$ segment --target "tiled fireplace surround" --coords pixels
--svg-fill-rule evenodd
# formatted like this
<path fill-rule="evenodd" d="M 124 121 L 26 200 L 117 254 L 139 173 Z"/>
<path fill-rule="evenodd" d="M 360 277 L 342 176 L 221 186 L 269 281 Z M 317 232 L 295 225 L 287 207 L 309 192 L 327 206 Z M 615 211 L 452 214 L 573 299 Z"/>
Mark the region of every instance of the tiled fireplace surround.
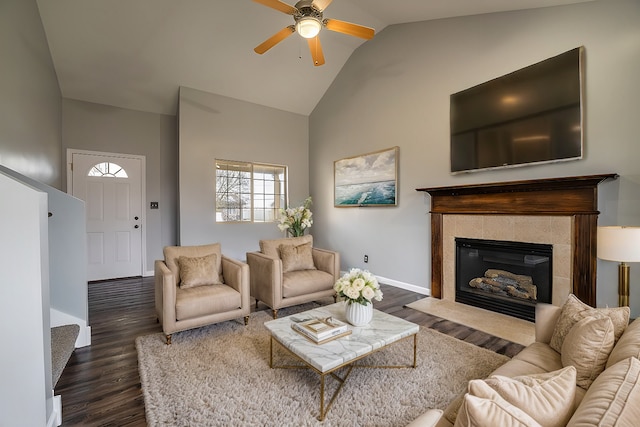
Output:
<path fill-rule="evenodd" d="M 573 293 L 586 303 L 595 306 L 596 288 L 596 253 L 597 205 L 597 185 L 604 180 L 617 178 L 616 174 L 597 175 L 485 184 L 417 189 L 431 194 L 431 272 L 431 296 L 453 301 L 455 297 L 455 237 L 553 244 L 553 283 L 552 304 L 561 305 L 568 294 Z"/>
<path fill-rule="evenodd" d="M 452 214 L 443 216 L 443 268 L 442 299 L 455 301 L 455 264 L 456 248 L 455 237 L 549 244 L 553 245 L 553 285 L 552 304 L 561 305 L 566 297 L 571 291 L 572 240 L 573 218 L 566 216 L 536 216 L 484 215 L 458 215 Z"/>

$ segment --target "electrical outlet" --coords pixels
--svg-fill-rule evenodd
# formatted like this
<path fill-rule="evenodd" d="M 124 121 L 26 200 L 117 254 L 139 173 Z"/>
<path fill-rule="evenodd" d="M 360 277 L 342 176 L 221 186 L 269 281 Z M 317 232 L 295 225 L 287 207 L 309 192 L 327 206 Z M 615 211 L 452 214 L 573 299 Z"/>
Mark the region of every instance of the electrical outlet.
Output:
<path fill-rule="evenodd" d="M 368 255 L 365 254 L 364 257 L 364 262 L 367 263 L 368 263 Z"/>

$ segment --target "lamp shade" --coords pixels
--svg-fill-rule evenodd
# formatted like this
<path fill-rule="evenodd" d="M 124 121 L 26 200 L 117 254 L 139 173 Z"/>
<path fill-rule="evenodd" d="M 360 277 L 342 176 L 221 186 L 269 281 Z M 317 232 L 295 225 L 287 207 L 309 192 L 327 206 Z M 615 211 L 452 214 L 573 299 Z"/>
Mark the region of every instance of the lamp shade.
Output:
<path fill-rule="evenodd" d="M 598 258 L 605 260 L 623 262 L 640 262 L 640 227 L 612 226 L 598 227 L 597 232 L 597 254 Z"/>
<path fill-rule="evenodd" d="M 307 38 L 313 38 L 317 36 L 320 31 L 322 27 L 322 23 L 317 19 L 313 17 L 303 17 L 297 21 L 295 26 L 296 30 L 302 37 Z"/>

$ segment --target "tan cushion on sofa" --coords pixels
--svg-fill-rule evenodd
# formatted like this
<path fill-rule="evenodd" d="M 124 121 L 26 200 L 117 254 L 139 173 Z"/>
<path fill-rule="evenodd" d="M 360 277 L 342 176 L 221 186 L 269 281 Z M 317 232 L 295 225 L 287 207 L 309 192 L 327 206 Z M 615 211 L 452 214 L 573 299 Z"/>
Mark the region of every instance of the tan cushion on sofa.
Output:
<path fill-rule="evenodd" d="M 481 397 L 492 397 L 486 394 L 486 385 L 492 389 L 503 399 L 525 412 L 537 422 L 546 427 L 564 427 L 574 411 L 574 404 L 576 373 L 575 367 L 568 367 L 553 372 L 515 377 L 511 378 L 493 375 L 484 380 L 473 380 L 469 382 L 469 394 Z"/>
<path fill-rule="evenodd" d="M 299 245 L 309 243 L 313 246 L 313 239 L 312 235 L 304 235 L 306 236 L 266 240 L 259 240 L 260 251 L 264 254 L 273 258 L 279 258 L 279 249 L 280 245 Z"/>
<path fill-rule="evenodd" d="M 576 384 L 584 389 L 588 389 L 592 382 L 604 369 L 608 358 L 614 344 L 614 339 L 613 324 L 610 318 L 606 317 L 598 319 L 598 318 L 587 317 L 576 323 L 566 336 L 562 346 L 561 358 L 563 366 L 574 366 L 577 371 Z"/>
<path fill-rule="evenodd" d="M 316 268 L 313 261 L 311 242 L 299 245 L 287 245 L 283 244 L 279 246 L 279 254 L 282 261 L 282 272 L 287 273 L 292 271 L 309 270 L 315 270 Z"/>
<path fill-rule="evenodd" d="M 561 313 L 552 335 L 549 345 L 556 351 L 561 352 L 564 339 L 575 323 L 586 317 L 600 317 L 605 316 L 610 317 L 613 323 L 615 342 L 619 339 L 628 324 L 630 313 L 629 307 L 607 308 L 594 308 L 582 302 L 574 295 L 570 294 L 562 309 Z"/>
<path fill-rule="evenodd" d="M 484 389 L 482 395 L 487 397 L 481 397 L 468 393 L 464 397 L 454 427 L 484 427 L 489 426 L 512 427 L 540 427 L 540 424 L 522 410 L 503 399 L 493 390 L 484 383 Z"/>
<path fill-rule="evenodd" d="M 166 265 L 173 274 L 175 276 L 176 282 L 179 282 L 180 276 L 180 269 L 178 263 L 178 259 L 180 256 L 191 257 L 200 257 L 216 253 L 218 258 L 216 264 L 220 283 L 224 283 L 222 272 L 222 255 L 220 242 L 212 244 L 195 246 L 168 246 L 164 247 L 163 252 Z"/>
<path fill-rule="evenodd" d="M 640 360 L 630 357 L 606 369 L 593 383 L 585 395 L 580 406 L 576 410 L 567 427 L 606 426 L 639 426 L 640 418 Z"/>
<path fill-rule="evenodd" d="M 178 262 L 180 273 L 180 281 L 179 285 L 182 289 L 193 287 L 207 285 L 220 284 L 219 276 L 217 270 L 217 254 L 213 253 L 202 257 L 192 257 L 178 256 Z"/>
<path fill-rule="evenodd" d="M 634 357 L 640 359 L 640 320 L 635 319 L 626 329 L 618 341 L 612 351 L 607 362 L 606 368 L 607 368 L 629 357 Z"/>
<path fill-rule="evenodd" d="M 560 354 L 545 343 L 535 342 L 528 346 L 515 356 L 514 355 L 513 360 L 519 360 L 524 361 L 539 368 L 544 372 L 550 372 L 561 369 L 563 367 Z M 516 372 L 515 375 L 522 375 L 536 373 L 536 371 L 531 371 L 527 372 Z M 505 375 L 508 376 L 515 376 L 513 375 Z"/>

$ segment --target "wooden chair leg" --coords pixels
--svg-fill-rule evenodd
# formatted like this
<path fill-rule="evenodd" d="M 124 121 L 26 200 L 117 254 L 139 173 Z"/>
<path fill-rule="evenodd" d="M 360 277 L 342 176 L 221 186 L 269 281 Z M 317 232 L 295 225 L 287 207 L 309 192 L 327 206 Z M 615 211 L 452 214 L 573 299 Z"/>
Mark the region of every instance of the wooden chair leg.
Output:
<path fill-rule="evenodd" d="M 172 342 L 171 341 L 172 336 L 173 335 L 169 334 L 165 336 L 166 338 L 166 343 L 167 345 L 171 345 Z"/>
<path fill-rule="evenodd" d="M 337 294 L 335 294 L 333 295 L 334 303 L 338 302 L 337 301 Z"/>
<path fill-rule="evenodd" d="M 257 311 L 258 308 L 258 304 L 259 302 L 256 298 L 256 300 L 255 307 Z"/>
<path fill-rule="evenodd" d="M 245 326 L 247 326 L 249 322 L 249 316 L 245 316 L 244 318 L 244 322 Z"/>
<path fill-rule="evenodd" d="M 278 318 L 278 314 L 277 316 L 278 310 L 276 309 L 272 309 L 273 318 L 276 319 Z"/>

